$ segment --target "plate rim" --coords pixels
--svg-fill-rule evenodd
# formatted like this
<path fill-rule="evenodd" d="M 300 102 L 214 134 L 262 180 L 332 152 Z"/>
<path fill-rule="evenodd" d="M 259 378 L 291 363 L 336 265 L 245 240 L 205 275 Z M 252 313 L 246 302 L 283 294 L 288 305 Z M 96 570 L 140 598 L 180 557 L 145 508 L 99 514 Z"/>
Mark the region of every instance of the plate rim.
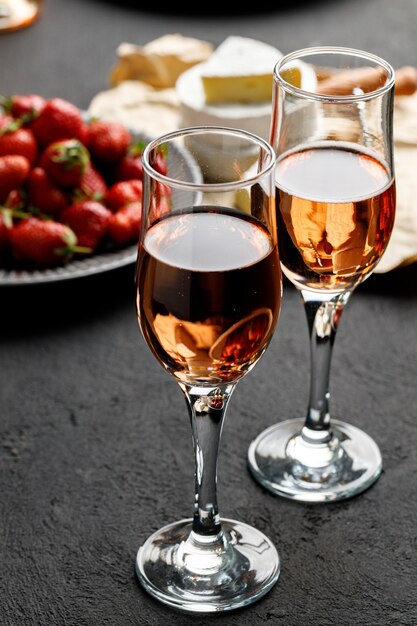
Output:
<path fill-rule="evenodd" d="M 13 287 L 43 284 L 48 284 L 73 279 L 77 279 L 103 273 L 123 267 L 136 262 L 137 254 L 137 245 L 135 244 L 121 250 L 94 255 L 95 263 L 91 263 L 88 267 L 83 266 L 86 260 L 79 259 L 60 266 L 42 269 L 24 270 L 4 270 L 0 271 L 0 287 L 13 286 Z M 89 257 L 88 261 L 92 261 L 93 257 Z M 68 271 L 69 267 L 73 268 Z"/>

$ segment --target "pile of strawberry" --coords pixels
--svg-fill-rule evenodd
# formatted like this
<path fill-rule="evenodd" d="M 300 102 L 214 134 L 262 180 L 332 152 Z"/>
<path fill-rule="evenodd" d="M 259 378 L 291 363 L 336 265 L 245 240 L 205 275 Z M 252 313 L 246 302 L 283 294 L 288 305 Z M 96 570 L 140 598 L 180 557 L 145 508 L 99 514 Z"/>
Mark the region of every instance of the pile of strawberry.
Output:
<path fill-rule="evenodd" d="M 84 257 L 138 241 L 141 219 L 142 183 L 142 145 L 135 145 L 128 129 L 116 122 L 94 119 L 86 121 L 81 112 L 75 105 L 61 98 L 46 99 L 36 94 L 24 94 L 2 99 L 0 113 L 0 262 L 3 267 L 45 268 L 65 263 L 74 258 Z M 169 201 L 164 186 L 160 185 L 160 212 L 168 211 Z M 162 153 L 154 166 L 162 173 L 167 173 L 165 160 Z"/>

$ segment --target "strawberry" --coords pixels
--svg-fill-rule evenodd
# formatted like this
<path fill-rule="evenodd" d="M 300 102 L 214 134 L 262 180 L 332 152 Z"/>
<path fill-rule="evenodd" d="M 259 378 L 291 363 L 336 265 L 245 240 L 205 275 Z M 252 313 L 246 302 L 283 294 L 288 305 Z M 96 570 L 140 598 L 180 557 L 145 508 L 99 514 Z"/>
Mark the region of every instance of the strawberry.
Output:
<path fill-rule="evenodd" d="M 89 126 L 89 149 L 92 155 L 98 160 L 108 163 L 112 163 L 121 159 L 125 154 L 131 142 L 131 134 L 123 125 L 117 122 L 93 119 Z"/>
<path fill-rule="evenodd" d="M 88 166 L 90 161 L 89 152 L 79 140 L 75 139 L 64 139 L 50 144 L 44 151 L 40 160 L 40 164 L 51 178 L 54 182 L 65 187 L 73 187 L 79 185 L 82 177 Z"/>
<path fill-rule="evenodd" d="M 40 114 L 46 104 L 46 100 L 42 96 L 35 94 L 28 94 L 22 95 L 16 94 L 18 95 L 13 95 L 9 98 L 3 100 L 2 104 L 5 111 L 10 113 L 15 118 L 20 118 L 27 122 L 31 121 Z"/>
<path fill-rule="evenodd" d="M 121 181 L 135 179 L 142 179 L 143 175 L 143 167 L 142 160 L 143 144 L 135 144 L 129 148 L 129 152 L 120 159 L 116 167 L 115 176 L 116 181 Z"/>
<path fill-rule="evenodd" d="M 107 186 L 105 180 L 98 170 L 94 167 L 92 163 L 90 162 L 82 176 L 78 187 L 75 191 L 74 196 L 77 199 L 85 198 L 89 199 L 100 200 L 104 197 L 107 190 Z"/>
<path fill-rule="evenodd" d="M 10 229 L 10 238 L 13 255 L 16 260 L 30 262 L 38 266 L 44 267 L 56 265 L 70 259 L 73 254 L 77 250 L 76 246 L 77 240 L 75 233 L 67 226 L 58 222 L 46 220 L 42 220 L 32 217 L 23 220 L 16 226 Z"/>
<path fill-rule="evenodd" d="M 61 215 L 60 219 L 74 231 L 77 237 L 79 245 L 88 247 L 95 251 L 106 235 L 110 219 L 113 214 L 102 204 L 94 200 L 81 200 L 66 208 Z"/>
<path fill-rule="evenodd" d="M 38 148 L 36 140 L 31 130 L 27 128 L 18 127 L 19 122 L 7 116 L 0 119 L 0 156 L 4 156 L 10 154 L 16 154 L 26 157 L 33 166 L 38 156 Z"/>
<path fill-rule="evenodd" d="M 164 152 L 160 151 L 158 151 L 152 163 L 152 167 L 161 174 L 165 176 L 167 175 L 167 165 L 165 156 Z"/>
<path fill-rule="evenodd" d="M 40 167 L 36 167 L 31 170 L 26 184 L 27 190 L 27 200 L 29 205 L 34 207 L 47 214 L 57 214 L 69 205 L 69 202 L 64 191 L 55 184 L 50 178 L 44 169 Z"/>
<path fill-rule="evenodd" d="M 123 245 L 132 242 L 137 242 L 139 238 L 141 223 L 141 215 L 142 211 L 141 206 L 141 202 L 136 201 L 126 204 L 117 210 L 117 212 L 111 215 L 109 226 L 109 235 L 112 241 L 120 245 Z"/>
<path fill-rule="evenodd" d="M 0 203 L 4 203 L 10 192 L 19 188 L 27 178 L 30 170 L 30 163 L 26 157 L 19 155 L 7 155 L 5 156 L 0 156 Z"/>
<path fill-rule="evenodd" d="M 135 179 L 132 180 L 124 181 L 114 183 L 108 190 L 106 194 L 105 203 L 112 211 L 116 211 L 124 205 L 130 202 L 142 201 L 142 181 Z"/>
<path fill-rule="evenodd" d="M 158 200 L 159 200 L 163 197 L 170 196 L 172 192 L 171 187 L 158 181 L 155 181 L 155 195 Z"/>
<path fill-rule="evenodd" d="M 19 189 L 13 189 L 8 195 L 4 203 L 5 208 L 19 209 L 23 209 L 25 204 L 25 194 Z"/>
<path fill-rule="evenodd" d="M 140 156 L 125 155 L 119 162 L 116 169 L 115 176 L 116 181 L 124 181 L 133 179 L 137 179 L 141 180 L 143 175 L 142 157 Z"/>
<path fill-rule="evenodd" d="M 44 147 L 51 143 L 59 140 L 72 138 L 77 139 L 84 143 L 88 135 L 87 126 L 82 117 L 79 109 L 71 103 L 61 98 L 54 98 L 47 101 L 39 116 L 32 123 L 31 128 L 38 142 Z"/>

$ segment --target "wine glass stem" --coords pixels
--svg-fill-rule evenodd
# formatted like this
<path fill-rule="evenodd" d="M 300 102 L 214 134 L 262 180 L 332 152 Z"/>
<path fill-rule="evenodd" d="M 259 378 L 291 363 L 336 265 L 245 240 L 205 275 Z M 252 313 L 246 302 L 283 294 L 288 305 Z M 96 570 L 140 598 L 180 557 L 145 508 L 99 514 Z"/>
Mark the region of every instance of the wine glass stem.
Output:
<path fill-rule="evenodd" d="M 332 351 L 338 325 L 343 309 L 349 298 L 351 292 L 347 291 L 336 295 L 319 294 L 305 290 L 300 290 L 305 308 L 308 323 L 310 338 L 311 369 L 310 396 L 305 425 L 307 432 L 315 431 L 313 439 L 323 443 L 330 438 L 329 382 Z M 323 437 L 318 438 L 321 432 Z"/>
<path fill-rule="evenodd" d="M 181 383 L 179 384 L 185 396 L 191 421 L 195 461 L 195 497 L 193 527 L 193 533 L 207 538 L 217 536 L 221 533 L 221 529 L 217 498 L 217 462 L 221 433 L 227 406 L 234 388 L 233 384 L 221 385 L 212 388 L 191 386 Z"/>

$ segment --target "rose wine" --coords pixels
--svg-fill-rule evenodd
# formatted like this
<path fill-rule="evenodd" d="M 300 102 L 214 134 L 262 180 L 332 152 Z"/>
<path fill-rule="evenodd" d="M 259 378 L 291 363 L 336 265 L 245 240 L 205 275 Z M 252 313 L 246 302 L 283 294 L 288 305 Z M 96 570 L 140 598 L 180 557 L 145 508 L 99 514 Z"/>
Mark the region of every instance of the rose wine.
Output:
<path fill-rule="evenodd" d="M 374 268 L 387 246 L 393 227 L 395 212 L 395 183 L 384 165 L 370 155 L 347 148 L 325 147 L 319 146 L 291 153 L 278 162 L 276 172 L 276 197 L 278 238 L 281 261 L 284 273 L 298 288 L 323 289 L 338 291 L 352 288 L 366 277 Z"/>
<path fill-rule="evenodd" d="M 198 207 L 164 216 L 148 230 L 139 254 L 137 269 L 137 306 L 139 323 L 146 341 L 159 361 L 180 380 L 193 384 L 214 384 L 238 380 L 260 357 L 270 340 L 280 312 L 282 288 L 279 259 L 276 244 L 261 223 L 241 212 L 215 207 Z"/>

